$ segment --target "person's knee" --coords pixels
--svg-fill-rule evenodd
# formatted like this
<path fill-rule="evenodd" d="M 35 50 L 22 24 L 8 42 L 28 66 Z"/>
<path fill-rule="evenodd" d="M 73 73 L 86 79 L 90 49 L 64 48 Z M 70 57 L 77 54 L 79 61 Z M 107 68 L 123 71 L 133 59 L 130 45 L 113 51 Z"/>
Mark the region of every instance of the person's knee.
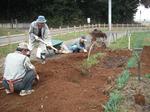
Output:
<path fill-rule="evenodd" d="M 36 79 L 35 78 L 35 76 L 36 74 L 34 70 L 30 70 L 27 72 L 27 76 L 30 78 Z"/>
<path fill-rule="evenodd" d="M 9 86 L 6 80 L 4 80 L 3 79 L 2 84 L 5 89 L 9 89 Z"/>

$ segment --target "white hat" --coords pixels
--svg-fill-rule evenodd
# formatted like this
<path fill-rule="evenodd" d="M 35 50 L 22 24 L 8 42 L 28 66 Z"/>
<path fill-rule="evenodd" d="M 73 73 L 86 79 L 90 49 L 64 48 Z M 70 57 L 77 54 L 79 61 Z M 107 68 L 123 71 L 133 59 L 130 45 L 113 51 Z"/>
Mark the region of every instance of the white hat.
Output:
<path fill-rule="evenodd" d="M 28 44 L 24 42 L 23 42 L 19 43 L 19 44 L 17 48 L 26 49 L 28 49 Z"/>
<path fill-rule="evenodd" d="M 41 23 L 45 23 L 47 21 L 44 16 L 38 16 L 38 17 L 36 21 L 36 22 Z"/>
<path fill-rule="evenodd" d="M 86 37 L 85 36 L 81 36 L 81 38 L 80 39 L 85 42 L 87 41 Z"/>

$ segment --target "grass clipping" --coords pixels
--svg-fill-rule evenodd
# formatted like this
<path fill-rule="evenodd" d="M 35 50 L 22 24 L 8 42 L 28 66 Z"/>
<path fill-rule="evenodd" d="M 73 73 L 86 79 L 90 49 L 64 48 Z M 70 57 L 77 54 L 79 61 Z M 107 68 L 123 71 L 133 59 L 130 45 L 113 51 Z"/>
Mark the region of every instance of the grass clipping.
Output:
<path fill-rule="evenodd" d="M 102 57 L 103 55 L 104 57 L 104 53 L 97 53 L 92 55 L 89 57 L 89 58 L 84 60 L 82 66 L 81 74 L 84 75 L 89 75 L 90 71 L 90 69 L 93 65 L 94 66 L 99 63 L 99 60 L 98 59 Z"/>

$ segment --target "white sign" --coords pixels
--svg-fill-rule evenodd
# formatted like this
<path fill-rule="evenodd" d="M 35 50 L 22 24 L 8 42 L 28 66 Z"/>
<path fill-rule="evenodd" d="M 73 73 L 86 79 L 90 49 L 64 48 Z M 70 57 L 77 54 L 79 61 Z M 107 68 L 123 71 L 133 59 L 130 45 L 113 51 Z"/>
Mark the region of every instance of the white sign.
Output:
<path fill-rule="evenodd" d="M 87 23 L 90 24 L 91 20 L 90 22 L 90 18 L 87 18 Z"/>

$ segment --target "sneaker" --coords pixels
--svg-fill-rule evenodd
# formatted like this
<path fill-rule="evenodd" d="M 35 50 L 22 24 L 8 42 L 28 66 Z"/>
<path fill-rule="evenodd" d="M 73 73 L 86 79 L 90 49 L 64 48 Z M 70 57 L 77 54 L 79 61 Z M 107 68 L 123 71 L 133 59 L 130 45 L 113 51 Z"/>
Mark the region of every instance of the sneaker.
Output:
<path fill-rule="evenodd" d="M 34 92 L 33 88 L 32 90 L 26 90 L 27 93 L 30 94 Z"/>
<path fill-rule="evenodd" d="M 33 90 L 21 90 L 20 94 L 18 95 L 23 96 L 25 96 L 30 94 L 35 91 Z"/>
<path fill-rule="evenodd" d="M 40 63 L 45 64 L 46 63 L 45 60 L 41 60 L 43 61 Z"/>
<path fill-rule="evenodd" d="M 11 91 L 7 89 L 5 89 L 6 94 L 11 94 Z"/>

